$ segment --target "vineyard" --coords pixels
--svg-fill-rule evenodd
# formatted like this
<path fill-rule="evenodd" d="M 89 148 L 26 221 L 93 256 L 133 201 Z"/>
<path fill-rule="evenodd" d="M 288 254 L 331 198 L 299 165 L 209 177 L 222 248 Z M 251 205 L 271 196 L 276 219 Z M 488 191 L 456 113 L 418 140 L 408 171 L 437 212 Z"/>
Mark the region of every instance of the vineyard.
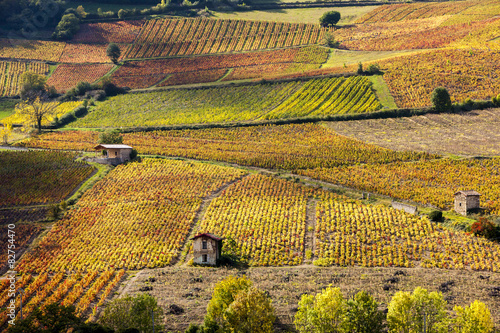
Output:
<path fill-rule="evenodd" d="M 221 195 L 213 200 L 208 208 L 198 229 L 199 233 L 210 232 L 223 237 L 232 237 L 240 247 L 241 256 L 249 258 L 249 264 L 253 266 L 266 266 L 297 265 L 302 263 L 304 248 L 307 197 L 311 194 L 306 187 L 283 180 L 260 175 L 254 175 L 248 177 L 224 190 Z"/>
<path fill-rule="evenodd" d="M 182 124 L 228 122 L 313 116 L 324 116 L 347 113 L 359 113 L 377 111 L 381 106 L 371 88 L 370 82 L 364 77 L 346 78 L 315 79 L 307 82 L 268 83 L 233 87 L 219 87 L 200 89 L 159 91 L 155 92 L 115 96 L 99 104 L 86 116 L 71 124 L 75 127 L 111 127 L 119 123 L 124 127 L 143 126 L 156 126 Z"/>
<path fill-rule="evenodd" d="M 27 253 L 18 266 L 19 271 L 40 273 L 46 269 L 56 272 L 97 270 L 101 271 L 109 268 L 140 269 L 147 267 L 162 267 L 171 263 L 184 243 L 203 198 L 223 185 L 244 175 L 241 170 L 205 164 L 165 160 L 146 159 L 142 162 L 118 166 L 99 182 L 80 199 L 77 207 L 69 212 L 58 222 L 41 242 L 38 247 Z"/>
<path fill-rule="evenodd" d="M 469 23 L 464 23 L 446 26 L 441 26 L 447 18 L 446 15 L 438 18 L 433 18 L 415 20 L 384 23 L 378 23 L 358 25 L 348 28 L 342 29 L 336 32 L 335 36 L 344 48 L 351 50 L 380 51 L 391 51 L 417 49 L 428 49 L 445 47 L 466 37 L 471 33 L 485 29 L 491 29 L 492 21 L 484 21 Z"/>
<path fill-rule="evenodd" d="M 452 102 L 462 102 L 467 99 L 490 99 L 498 94 L 500 90 L 500 54 L 493 51 L 457 49 L 453 50 L 444 50 L 421 53 L 380 62 L 381 68 L 386 69 L 384 79 L 389 87 L 398 107 L 417 107 L 430 105 L 430 97 L 434 88 L 440 86 L 446 87 L 450 93 Z"/>
<path fill-rule="evenodd" d="M 52 273 L 44 271 L 37 275 L 25 274 L 18 277 L 16 283 L 16 287 L 25 289 L 25 293 L 23 296 L 23 315 L 28 316 L 37 307 L 43 307 L 51 303 L 56 302 L 66 306 L 71 305 L 75 306 L 77 315 L 88 315 L 92 320 L 96 313 L 97 307 L 103 305 L 105 300 L 123 279 L 125 274 L 124 270 L 107 270 L 100 272 L 96 271 L 80 272 L 69 275 L 62 273 Z M 0 307 L 4 309 L 10 300 L 8 293 L 8 284 L 4 283 L 1 287 L 0 296 Z M 5 325 L 8 319 L 7 315 L 7 309 L 0 314 L 0 326 Z M 16 298 L 16 307 L 20 307 L 20 298 Z M 97 304 L 91 308 L 91 303 Z M 16 319 L 20 316 L 18 312 Z"/>
<path fill-rule="evenodd" d="M 112 63 L 106 53 L 107 44 L 85 44 L 67 43 L 59 60 L 62 63 L 73 63 L 77 64 L 88 63 Z M 123 49 L 124 45 L 119 48 Z"/>
<path fill-rule="evenodd" d="M 57 91 L 62 92 L 67 91 L 76 86 L 77 83 L 81 81 L 92 83 L 96 81 L 108 72 L 113 68 L 113 64 L 61 64 L 56 69 L 50 78 L 48 79 L 47 84 L 55 87 Z"/>
<path fill-rule="evenodd" d="M 481 160 L 455 160 L 445 159 L 407 163 L 399 162 L 384 164 L 371 164 L 344 166 L 333 168 L 320 168 L 309 170 L 298 170 L 300 174 L 338 184 L 405 200 L 436 206 L 442 209 L 453 209 L 454 193 L 460 190 L 475 189 L 481 194 L 481 206 L 489 210 L 493 214 L 500 215 L 500 158 Z"/>
<path fill-rule="evenodd" d="M 125 53 L 124 58 L 130 59 L 196 55 L 261 50 L 313 44 L 317 44 L 322 38 L 327 29 L 314 24 L 306 24 L 257 21 L 213 19 L 197 18 L 195 19 L 158 19 L 145 22 L 138 37 Z"/>
<path fill-rule="evenodd" d="M 280 50 L 235 54 L 219 55 L 183 58 L 175 58 L 158 60 L 132 61 L 127 62 L 111 75 L 113 82 L 120 86 L 125 86 L 133 89 L 150 87 L 158 83 L 171 74 L 175 81 L 180 81 L 184 84 L 201 82 L 216 81 L 222 77 L 226 71 L 232 68 L 238 71 L 265 65 L 265 72 L 254 72 L 252 76 L 247 74 L 245 78 L 259 78 L 271 74 L 275 75 L 277 71 L 289 71 L 289 67 L 304 66 L 314 68 L 319 68 L 320 64 L 326 61 L 328 54 L 328 49 L 312 46 L 311 47 L 293 48 Z M 167 86 L 170 77 L 164 82 Z"/>
<path fill-rule="evenodd" d="M 9 97 L 18 95 L 20 91 L 20 79 L 22 74 L 29 71 L 42 75 L 46 75 L 49 70 L 48 64 L 35 62 L 30 63 L 24 62 L 10 62 L 0 61 L 0 97 Z"/>
<path fill-rule="evenodd" d="M 161 131 L 130 133 L 124 134 L 124 142 L 134 147 L 142 154 L 177 156 L 199 159 L 219 161 L 275 169 L 286 169 L 290 170 L 367 163 L 388 163 L 394 161 L 405 161 L 435 158 L 438 156 L 415 152 L 397 152 L 382 148 L 338 135 L 324 127 L 316 124 L 302 124 L 300 125 L 264 126 L 244 127 L 224 129 L 220 128 L 196 130 L 185 130 Z M 21 146 L 44 148 L 90 150 L 92 146 L 98 140 L 98 133 L 89 131 L 63 131 L 49 133 L 21 142 Z"/>
<path fill-rule="evenodd" d="M 485 270 L 498 272 L 500 268 L 499 262 L 500 246 L 496 243 L 461 232 L 453 232 L 435 225 L 426 219 L 383 206 L 364 205 L 357 201 L 343 198 L 330 193 L 323 192 L 316 211 L 317 223 L 315 231 L 317 242 L 317 247 L 315 255 L 318 259 L 315 263 L 319 265 L 359 266 L 368 267 L 380 266 L 385 267 L 419 267 L 436 268 Z"/>
<path fill-rule="evenodd" d="M 55 102 L 50 102 L 53 106 L 57 105 L 54 111 L 54 115 L 49 115 L 45 118 L 42 119 L 42 127 L 51 124 L 56 118 L 59 119 L 66 114 L 72 111 L 76 108 L 80 106 L 84 102 L 78 101 L 73 102 L 65 102 L 61 103 Z M 22 125 L 26 125 L 27 122 L 30 126 L 33 119 L 27 119 L 26 116 L 15 113 L 10 116 L 3 119 L 2 120 L 3 123 L 10 123 Z"/>
<path fill-rule="evenodd" d="M 1 39 L 0 37 L 0 58 L 10 58 L 36 60 L 49 61 L 57 62 L 61 55 L 65 46 L 65 43 L 61 42 L 34 40 L 17 40 Z"/>
<path fill-rule="evenodd" d="M 0 197 L 1 206 L 8 206 L 29 205 L 43 203 L 51 203 L 58 202 L 64 199 L 83 181 L 93 172 L 94 168 L 83 162 L 74 161 L 76 155 L 72 153 L 35 151 L 17 152 L 0 151 L 0 184 L 1 186 Z"/>
<path fill-rule="evenodd" d="M 120 43 L 133 43 L 140 31 L 143 21 L 119 21 L 115 22 L 106 22 L 83 24 L 81 25 L 79 30 L 76 35 L 72 38 L 72 42 L 76 43 L 97 44 Z"/>

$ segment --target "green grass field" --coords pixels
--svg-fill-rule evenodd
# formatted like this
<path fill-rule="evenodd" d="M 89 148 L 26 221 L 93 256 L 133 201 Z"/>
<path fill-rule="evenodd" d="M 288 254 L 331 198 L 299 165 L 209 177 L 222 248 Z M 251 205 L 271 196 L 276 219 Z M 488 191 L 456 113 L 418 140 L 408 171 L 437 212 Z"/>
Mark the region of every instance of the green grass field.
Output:
<path fill-rule="evenodd" d="M 358 64 L 360 62 L 364 63 L 367 62 L 372 62 L 386 59 L 403 55 L 408 55 L 416 53 L 421 52 L 420 50 L 394 51 L 354 51 L 348 50 L 332 49 L 332 50 L 328 59 L 327 62 L 322 65 L 322 68 L 339 67 L 346 65 Z"/>
<path fill-rule="evenodd" d="M 360 6 L 362 7 L 320 8 L 308 8 L 286 9 L 281 9 L 260 11 L 226 12 L 215 12 L 216 18 L 235 19 L 262 20 L 269 21 L 289 22 L 296 23 L 319 23 L 319 19 L 325 12 L 333 10 L 339 11 L 341 15 L 340 25 L 352 23 L 358 18 L 376 8 L 376 6 Z"/>
<path fill-rule="evenodd" d="M 15 106 L 19 101 L 20 100 L 10 99 L 0 99 L 0 119 L 3 119 L 9 116 L 15 112 Z"/>

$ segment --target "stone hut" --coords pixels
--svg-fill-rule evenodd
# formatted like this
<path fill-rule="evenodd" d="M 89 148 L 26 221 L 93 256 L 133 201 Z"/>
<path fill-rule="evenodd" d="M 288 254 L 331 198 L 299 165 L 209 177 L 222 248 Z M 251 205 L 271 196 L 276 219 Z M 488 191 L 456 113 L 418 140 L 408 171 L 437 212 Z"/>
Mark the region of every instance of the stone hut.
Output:
<path fill-rule="evenodd" d="M 192 238 L 193 242 L 193 262 L 197 264 L 208 265 L 216 265 L 217 261 L 221 256 L 222 244 L 222 238 L 221 238 L 209 233 L 204 233 L 196 235 Z"/>
<path fill-rule="evenodd" d="M 132 147 L 122 144 L 100 144 L 96 146 L 95 145 L 94 150 L 99 151 L 105 151 L 106 153 L 105 157 L 96 159 L 96 162 L 104 164 L 108 164 L 116 166 L 117 165 L 125 162 L 130 160 L 130 155 L 132 151 Z"/>
<path fill-rule="evenodd" d="M 458 213 L 462 215 L 466 216 L 468 211 L 472 209 L 476 209 L 480 208 L 480 194 L 473 190 L 467 190 L 465 191 L 459 191 L 454 194 L 455 198 L 454 206 L 454 210 Z"/>

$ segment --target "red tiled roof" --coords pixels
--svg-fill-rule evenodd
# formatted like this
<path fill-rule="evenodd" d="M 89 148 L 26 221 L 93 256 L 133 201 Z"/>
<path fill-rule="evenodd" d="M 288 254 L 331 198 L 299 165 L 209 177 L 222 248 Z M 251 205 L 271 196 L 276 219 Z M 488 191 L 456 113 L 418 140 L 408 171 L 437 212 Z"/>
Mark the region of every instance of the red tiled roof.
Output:
<path fill-rule="evenodd" d="M 197 235 L 190 239 L 194 240 L 200 237 L 207 237 L 217 241 L 219 241 L 223 239 L 219 237 L 209 233 L 202 233 Z"/>

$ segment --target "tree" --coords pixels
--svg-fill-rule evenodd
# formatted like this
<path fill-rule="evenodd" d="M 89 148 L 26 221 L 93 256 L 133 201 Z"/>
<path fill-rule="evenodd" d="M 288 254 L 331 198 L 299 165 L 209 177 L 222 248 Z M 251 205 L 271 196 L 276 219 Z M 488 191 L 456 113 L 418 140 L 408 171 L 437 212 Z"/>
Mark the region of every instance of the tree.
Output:
<path fill-rule="evenodd" d="M 346 311 L 346 306 L 341 292 L 339 288 L 333 288 L 330 286 L 315 296 L 304 294 L 299 302 L 298 312 L 295 314 L 294 323 L 297 330 L 301 333 L 312 332 L 310 333 L 343 332 L 344 318 Z"/>
<path fill-rule="evenodd" d="M 224 316 L 225 319 L 230 332 L 247 333 L 268 333 L 273 332 L 273 324 L 275 320 L 274 310 L 269 297 L 261 290 L 253 287 L 248 290 L 243 290 L 238 293 L 233 301 L 226 310 Z"/>
<path fill-rule="evenodd" d="M 80 21 L 76 15 L 72 13 L 63 15 L 54 32 L 52 36 L 55 39 L 66 40 L 71 38 L 79 29 L 79 25 Z"/>
<path fill-rule="evenodd" d="M 40 96 L 36 96 L 35 98 L 27 98 L 26 100 L 22 101 L 15 106 L 16 111 L 16 115 L 25 120 L 25 125 L 30 126 L 36 126 L 39 134 L 41 132 L 42 120 L 48 120 L 50 116 L 54 116 L 56 110 L 59 103 L 53 102 L 49 102 L 46 92 Z"/>
<path fill-rule="evenodd" d="M 121 51 L 118 45 L 114 43 L 110 43 L 107 48 L 106 51 L 107 56 L 109 57 L 112 62 L 116 64 L 121 54 Z"/>
<path fill-rule="evenodd" d="M 434 292 L 430 292 L 418 286 L 411 295 L 407 292 L 397 292 L 393 297 L 388 307 L 387 322 L 391 332 L 423 332 L 425 326 L 425 331 L 429 333 L 443 333 L 447 331 L 448 320 L 446 310 L 446 302 L 443 298 L 441 293 Z"/>
<path fill-rule="evenodd" d="M 6 145 L 8 144 L 8 140 L 12 134 L 13 129 L 13 125 L 12 122 L 8 121 L 3 121 L 3 125 L 0 130 L 0 136 L 3 140 L 3 144 Z"/>
<path fill-rule="evenodd" d="M 99 323 L 104 326 L 109 327 L 119 332 L 131 329 L 136 329 L 142 332 L 152 332 L 153 330 L 152 314 L 154 313 L 155 330 L 160 331 L 162 330 L 161 324 L 163 321 L 163 311 L 157 304 L 156 299 L 150 295 L 146 294 L 141 294 L 136 297 L 128 296 L 114 300 L 107 305 L 104 310 L 102 315 L 99 319 Z"/>
<path fill-rule="evenodd" d="M 110 131 L 102 132 L 99 135 L 99 139 L 98 143 L 103 144 L 122 144 L 123 142 L 123 138 L 118 130 L 115 129 Z"/>
<path fill-rule="evenodd" d="M 360 291 L 355 295 L 353 299 L 347 301 L 347 304 L 345 326 L 347 332 L 360 333 L 374 333 L 383 332 L 384 326 L 384 313 L 378 310 L 378 304 L 373 297 L 364 291 Z"/>
<path fill-rule="evenodd" d="M 339 22 L 341 18 L 341 14 L 337 11 L 330 11 L 325 13 L 320 17 L 319 21 L 321 26 L 325 27 L 334 26 Z"/>
<path fill-rule="evenodd" d="M 42 308 L 35 308 L 30 315 L 26 318 L 17 322 L 17 320 L 15 325 L 9 325 L 8 333 L 23 333 L 27 332 L 34 333 L 54 333 L 67 332 L 70 328 L 74 328 L 81 325 L 82 321 L 75 313 L 76 310 L 74 306 L 63 306 L 56 303 L 52 303 Z"/>
<path fill-rule="evenodd" d="M 96 323 L 83 323 L 85 324 L 78 325 L 73 331 L 73 333 L 114 333 L 114 330 L 111 329 L 103 326 Z"/>
<path fill-rule="evenodd" d="M 20 78 L 20 84 L 21 88 L 20 95 L 22 99 L 31 98 L 35 96 L 40 96 L 47 91 L 46 78 L 45 76 L 29 71 L 22 74 Z"/>
<path fill-rule="evenodd" d="M 248 291 L 252 285 L 252 282 L 245 277 L 237 278 L 233 276 L 230 276 L 216 284 L 212 297 L 207 306 L 207 314 L 205 317 L 204 324 L 205 328 L 213 327 L 217 327 L 224 331 L 228 331 L 228 325 L 224 316 L 227 309 L 234 301 L 237 294 L 242 291 Z"/>
<path fill-rule="evenodd" d="M 442 87 L 439 87 L 435 88 L 431 96 L 431 101 L 433 105 L 435 110 L 439 112 L 446 112 L 451 110 L 452 108 L 451 99 L 449 94 L 446 88 Z"/>
<path fill-rule="evenodd" d="M 490 312 L 485 304 L 477 300 L 475 300 L 469 307 L 465 307 L 455 306 L 453 310 L 457 313 L 457 317 L 454 322 L 455 326 L 454 328 L 454 332 L 461 333 L 488 333 L 492 332 L 494 327 Z"/>

